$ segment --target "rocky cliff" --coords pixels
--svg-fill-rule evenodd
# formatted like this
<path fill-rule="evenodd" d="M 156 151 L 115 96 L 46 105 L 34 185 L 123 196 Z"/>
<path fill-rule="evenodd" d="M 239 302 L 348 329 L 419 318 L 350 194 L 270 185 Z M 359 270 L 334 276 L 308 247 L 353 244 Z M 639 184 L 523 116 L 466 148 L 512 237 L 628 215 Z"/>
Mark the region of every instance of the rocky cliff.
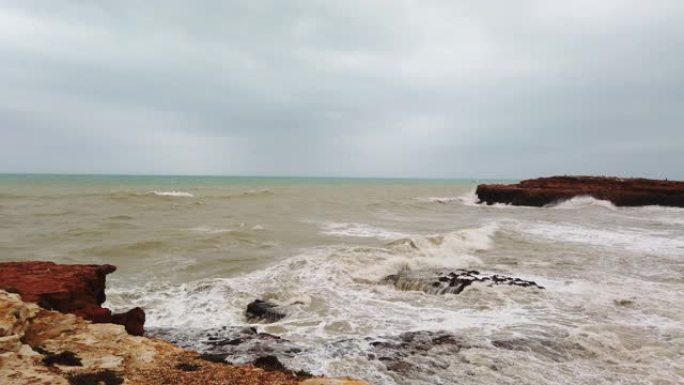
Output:
<path fill-rule="evenodd" d="M 635 206 L 656 205 L 684 207 L 684 182 L 635 178 L 600 177 L 580 176 L 557 176 L 526 180 L 516 184 L 486 184 L 478 186 L 476 193 L 481 203 L 491 204 L 498 203 L 526 206 L 542 206 L 573 198 L 579 196 L 590 196 L 597 199 L 610 201 L 617 206 Z"/>
<path fill-rule="evenodd" d="M 0 290 L 0 384 L 23 385 L 35 384 L 64 385 L 201 385 L 223 384 L 240 385 L 256 384 L 265 385 L 368 385 L 364 382 L 347 379 L 313 378 L 303 379 L 301 375 L 281 368 L 259 367 L 255 365 L 233 365 L 205 360 L 197 353 L 186 351 L 161 340 L 128 335 L 123 326 L 106 323 L 94 324 L 75 315 L 46 310 L 33 303 L 23 302 L 19 295 Z"/>
<path fill-rule="evenodd" d="M 95 323 L 113 323 L 123 325 L 129 334 L 140 336 L 144 334 L 145 313 L 141 308 L 135 308 L 123 314 L 114 314 L 108 309 L 101 306 L 106 299 L 105 290 L 106 275 L 115 271 L 117 267 L 110 265 L 62 265 L 51 262 L 33 261 L 29 262 L 12 262 L 0 263 L 0 289 L 19 294 L 23 300 L 36 303 L 45 309 L 74 314 Z"/>

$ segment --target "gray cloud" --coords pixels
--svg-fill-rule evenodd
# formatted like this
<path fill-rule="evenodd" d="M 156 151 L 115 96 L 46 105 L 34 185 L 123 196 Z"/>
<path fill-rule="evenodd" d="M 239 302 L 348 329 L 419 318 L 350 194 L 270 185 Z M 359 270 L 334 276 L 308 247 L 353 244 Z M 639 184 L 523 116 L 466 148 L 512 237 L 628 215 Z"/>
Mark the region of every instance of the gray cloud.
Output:
<path fill-rule="evenodd" d="M 551 174 L 610 174 L 684 178 L 684 22 L 684 5 L 679 0 L 533 1 L 279 1 L 49 2 L 0 0 L 0 172 L 44 172 L 471 177 L 521 177 Z"/>

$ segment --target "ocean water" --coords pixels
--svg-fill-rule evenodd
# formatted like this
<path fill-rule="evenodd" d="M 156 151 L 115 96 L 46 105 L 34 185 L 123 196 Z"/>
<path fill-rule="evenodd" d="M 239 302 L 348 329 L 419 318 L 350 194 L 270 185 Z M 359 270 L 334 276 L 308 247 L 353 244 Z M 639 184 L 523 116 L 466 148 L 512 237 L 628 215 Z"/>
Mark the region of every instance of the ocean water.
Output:
<path fill-rule="evenodd" d="M 65 263 L 111 263 L 119 270 L 108 277 L 108 306 L 120 311 L 135 306 L 145 307 L 149 332 L 197 350 L 227 353 L 229 361 L 244 362 L 261 353 L 275 354 L 289 367 L 332 376 L 352 376 L 379 384 L 684 384 L 684 209 L 659 207 L 619 208 L 584 196 L 544 208 L 478 205 L 474 192 L 478 180 L 421 180 L 288 178 L 166 177 L 0 175 L 0 260 L 47 260 Z M 383 281 L 387 275 L 400 274 L 430 280 L 461 268 L 531 280 L 545 288 L 473 284 L 459 294 L 434 294 L 420 285 L 398 288 Z M 257 298 L 279 305 L 286 316 L 275 323 L 249 323 L 245 316 L 246 305 Z M 216 338 L 250 326 L 281 338 L 247 343 L 223 343 Z"/>

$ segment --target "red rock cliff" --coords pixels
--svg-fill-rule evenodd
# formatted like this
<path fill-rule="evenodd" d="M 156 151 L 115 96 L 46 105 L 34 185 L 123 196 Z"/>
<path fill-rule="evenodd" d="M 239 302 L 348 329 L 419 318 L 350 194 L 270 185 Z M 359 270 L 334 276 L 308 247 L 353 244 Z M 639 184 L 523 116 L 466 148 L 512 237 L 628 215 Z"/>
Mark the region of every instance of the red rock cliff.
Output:
<path fill-rule="evenodd" d="M 498 203 L 527 206 L 542 206 L 578 196 L 591 196 L 597 199 L 610 201 L 617 206 L 635 206 L 656 205 L 684 207 L 684 182 L 638 178 L 594 177 L 586 176 L 556 176 L 522 181 L 517 184 L 505 185 L 499 184 L 479 185 L 476 192 L 481 202 L 489 204 Z"/>
<path fill-rule="evenodd" d="M 31 261 L 33 262 L 10 262 L 0 263 L 0 289 L 20 294 L 23 300 L 36 303 L 43 308 L 68 313 L 72 313 L 95 323 L 116 323 L 124 326 L 130 335 L 144 335 L 145 314 L 141 308 L 135 308 L 126 313 L 112 315 L 110 310 L 101 306 L 105 299 L 105 283 L 106 275 L 115 271 L 117 267 L 110 265 L 66 265 L 49 262 Z"/>

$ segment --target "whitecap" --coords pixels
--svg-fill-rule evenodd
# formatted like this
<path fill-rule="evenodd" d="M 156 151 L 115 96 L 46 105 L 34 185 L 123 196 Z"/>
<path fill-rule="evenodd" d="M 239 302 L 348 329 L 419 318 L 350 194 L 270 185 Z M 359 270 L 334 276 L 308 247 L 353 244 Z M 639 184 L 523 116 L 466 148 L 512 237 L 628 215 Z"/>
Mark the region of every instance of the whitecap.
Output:
<path fill-rule="evenodd" d="M 216 234 L 232 232 L 234 230 L 222 228 L 214 228 L 207 226 L 198 226 L 196 227 L 190 228 L 189 231 L 201 233 L 212 234 Z"/>
<path fill-rule="evenodd" d="M 555 241 L 576 243 L 597 246 L 615 248 L 637 252 L 645 252 L 658 255 L 669 255 L 684 254 L 684 239 L 678 238 L 667 232 L 647 231 L 643 229 L 618 228 L 612 229 L 598 228 L 568 224 L 561 224 L 544 222 L 531 225 L 521 225 L 520 228 L 524 233 L 548 240 Z"/>
<path fill-rule="evenodd" d="M 333 222 L 322 225 L 321 234 L 343 237 L 372 238 L 389 240 L 407 237 L 407 234 L 396 231 L 375 227 L 361 223 L 339 223 Z"/>
<path fill-rule="evenodd" d="M 171 197 L 194 197 L 193 193 L 178 191 L 152 191 L 151 193 L 156 196 Z"/>
<path fill-rule="evenodd" d="M 591 196 L 578 196 L 570 199 L 555 203 L 544 206 L 548 208 L 561 209 L 582 209 L 596 207 L 612 210 L 617 210 L 616 206 L 611 202 L 606 200 L 600 200 L 595 198 Z"/>

